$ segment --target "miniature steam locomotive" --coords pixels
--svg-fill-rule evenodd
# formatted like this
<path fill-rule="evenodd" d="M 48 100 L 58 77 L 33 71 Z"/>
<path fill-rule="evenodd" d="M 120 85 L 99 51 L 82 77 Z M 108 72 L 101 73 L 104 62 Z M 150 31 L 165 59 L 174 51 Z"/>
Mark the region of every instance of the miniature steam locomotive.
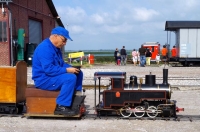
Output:
<path fill-rule="evenodd" d="M 141 78 L 139 85 L 137 82 L 137 76 L 130 76 L 130 83 L 128 84 L 125 83 L 126 79 L 126 72 L 98 72 L 94 73 L 95 87 L 95 105 L 96 111 L 99 116 L 116 115 L 120 115 L 124 117 L 130 117 L 133 113 L 135 117 L 140 118 L 146 115 L 151 118 L 154 118 L 158 116 L 163 117 L 176 117 L 176 112 L 182 111 L 185 109 L 176 107 L 176 100 L 170 100 L 171 96 L 171 91 L 170 84 L 168 84 L 168 69 L 163 69 L 163 84 L 156 84 L 156 76 L 151 74 L 145 76 L 145 84 L 143 84 L 143 80 Z M 100 90 L 101 77 L 109 77 L 111 82 L 108 88 L 102 92 Z M 97 102 L 97 94 L 96 92 L 97 86 L 96 80 L 99 80 L 99 99 Z"/>

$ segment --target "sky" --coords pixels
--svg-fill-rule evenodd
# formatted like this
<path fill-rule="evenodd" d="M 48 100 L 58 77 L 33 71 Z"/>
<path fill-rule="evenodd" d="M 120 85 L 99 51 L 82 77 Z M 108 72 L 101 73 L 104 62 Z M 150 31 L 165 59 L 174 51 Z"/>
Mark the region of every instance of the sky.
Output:
<path fill-rule="evenodd" d="M 200 0 L 133 0 L 52 0 L 57 11 L 63 24 L 68 31 L 73 41 L 68 41 L 65 47 L 66 50 L 114 50 L 117 48 L 121 49 L 123 45 L 127 50 L 138 49 L 143 43 L 148 42 L 158 42 L 162 45 L 169 43 L 171 48 L 175 43 L 175 36 L 174 32 L 168 32 L 168 36 L 172 36 L 167 38 L 167 31 L 165 31 L 165 25 L 166 21 L 200 21 Z"/>

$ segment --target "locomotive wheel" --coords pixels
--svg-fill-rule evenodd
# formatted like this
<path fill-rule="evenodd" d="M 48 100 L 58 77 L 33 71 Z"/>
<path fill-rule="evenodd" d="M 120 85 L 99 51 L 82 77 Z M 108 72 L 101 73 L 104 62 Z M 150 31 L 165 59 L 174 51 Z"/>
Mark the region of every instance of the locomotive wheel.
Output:
<path fill-rule="evenodd" d="M 157 108 L 154 106 L 150 106 L 147 110 L 146 112 L 147 114 L 150 118 L 154 118 L 158 115 Z"/>
<path fill-rule="evenodd" d="M 120 109 L 120 114 L 124 117 L 130 117 L 132 113 L 131 108 L 127 106 L 125 106 Z"/>
<path fill-rule="evenodd" d="M 140 106 L 136 106 L 138 107 L 135 107 L 134 114 L 136 117 L 140 118 L 144 116 L 145 114 L 145 112 L 144 107 Z"/>

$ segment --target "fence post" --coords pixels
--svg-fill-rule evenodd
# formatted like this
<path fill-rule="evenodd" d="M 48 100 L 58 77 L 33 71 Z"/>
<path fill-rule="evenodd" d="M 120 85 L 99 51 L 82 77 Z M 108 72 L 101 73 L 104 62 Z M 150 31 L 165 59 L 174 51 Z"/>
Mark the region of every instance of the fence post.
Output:
<path fill-rule="evenodd" d="M 81 63 L 81 67 L 82 65 L 82 55 L 80 59 Z"/>
<path fill-rule="evenodd" d="M 71 63 L 71 55 L 69 55 L 70 65 Z"/>
<path fill-rule="evenodd" d="M 88 56 L 89 63 L 90 65 L 90 53 Z"/>

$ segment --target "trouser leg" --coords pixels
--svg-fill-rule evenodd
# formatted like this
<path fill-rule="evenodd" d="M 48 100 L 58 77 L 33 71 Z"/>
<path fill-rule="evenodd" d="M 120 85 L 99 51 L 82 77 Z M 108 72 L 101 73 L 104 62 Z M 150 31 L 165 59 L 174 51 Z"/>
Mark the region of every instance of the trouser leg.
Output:
<path fill-rule="evenodd" d="M 140 60 L 141 66 L 144 66 L 146 60 L 145 60 L 144 56 L 140 56 Z"/>
<path fill-rule="evenodd" d="M 150 58 L 152 57 L 146 57 L 146 65 L 150 65 Z"/>
<path fill-rule="evenodd" d="M 121 65 L 123 65 L 123 55 L 121 55 Z"/>
<path fill-rule="evenodd" d="M 121 55 L 121 64 L 125 65 L 126 63 L 126 59 L 125 55 Z"/>
<path fill-rule="evenodd" d="M 66 73 L 55 77 L 51 77 L 46 83 L 38 87 L 41 89 L 46 90 L 51 90 L 53 91 L 60 90 L 60 92 L 56 100 L 56 103 L 60 105 L 67 106 L 71 106 L 73 94 L 74 94 L 75 88 L 77 77 L 75 74 L 70 73 Z"/>
<path fill-rule="evenodd" d="M 81 71 L 80 70 L 79 74 L 75 74 L 77 75 L 77 79 L 75 87 L 76 92 L 77 91 L 81 91 L 82 89 L 82 84 L 83 76 L 83 72 Z"/>
<path fill-rule="evenodd" d="M 118 60 L 117 56 L 115 56 L 115 60 L 116 66 L 118 64 Z"/>
<path fill-rule="evenodd" d="M 60 92 L 56 100 L 56 103 L 60 105 L 67 106 L 71 106 L 72 100 L 73 95 L 75 90 L 75 86 L 77 81 L 77 76 L 74 74 L 62 74 L 64 75 L 60 76 L 59 80 L 57 82 L 59 86 L 60 84 L 61 90 L 60 88 Z"/>

